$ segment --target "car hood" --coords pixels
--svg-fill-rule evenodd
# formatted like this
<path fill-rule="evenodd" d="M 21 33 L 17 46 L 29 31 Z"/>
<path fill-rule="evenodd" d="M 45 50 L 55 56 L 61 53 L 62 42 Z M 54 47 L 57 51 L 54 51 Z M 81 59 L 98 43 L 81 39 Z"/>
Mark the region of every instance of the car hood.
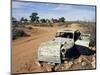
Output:
<path fill-rule="evenodd" d="M 61 44 L 62 44 L 67 41 L 68 43 L 69 41 L 72 42 L 72 40 L 64 38 L 56 38 L 54 39 L 49 41 L 45 43 L 42 43 L 39 48 L 38 51 L 38 60 L 40 61 L 44 61 L 57 63 L 61 63 L 60 56 L 60 50 Z"/>
<path fill-rule="evenodd" d="M 58 49 L 59 48 L 60 50 L 61 44 L 65 44 L 66 43 L 67 44 L 66 47 L 71 47 L 72 44 L 73 46 L 73 39 L 64 38 L 58 37 L 57 38 L 53 38 L 55 39 L 49 41 L 45 43 L 42 43 L 42 46 L 44 46 L 48 48 L 53 49 L 55 48 Z M 50 48 L 50 47 L 51 47 L 52 48 Z"/>

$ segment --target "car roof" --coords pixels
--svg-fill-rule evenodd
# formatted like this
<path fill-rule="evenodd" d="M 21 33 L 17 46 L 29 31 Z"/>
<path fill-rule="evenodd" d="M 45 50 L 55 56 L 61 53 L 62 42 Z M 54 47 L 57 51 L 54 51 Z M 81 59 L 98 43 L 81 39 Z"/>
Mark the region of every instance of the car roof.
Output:
<path fill-rule="evenodd" d="M 56 32 L 67 32 L 74 33 L 75 31 L 76 30 L 68 29 L 61 29 Z"/>

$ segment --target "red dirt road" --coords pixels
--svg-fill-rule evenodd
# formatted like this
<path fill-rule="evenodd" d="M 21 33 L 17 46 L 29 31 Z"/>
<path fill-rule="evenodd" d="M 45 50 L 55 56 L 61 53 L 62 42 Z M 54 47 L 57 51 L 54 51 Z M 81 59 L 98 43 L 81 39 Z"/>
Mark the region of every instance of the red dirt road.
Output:
<path fill-rule="evenodd" d="M 44 72 L 44 70 L 37 66 L 35 62 L 36 62 L 37 55 L 37 51 L 40 44 L 40 43 L 45 42 L 49 40 L 54 38 L 56 31 L 62 28 L 66 28 L 63 26 L 57 26 L 53 27 L 33 27 L 33 29 L 29 30 L 28 29 L 24 29 L 26 33 L 27 33 L 32 36 L 28 37 L 25 37 L 19 38 L 13 41 L 12 44 L 12 73 L 19 73 L 34 72 Z M 84 28 L 80 27 L 81 26 L 77 24 L 73 24 L 68 27 L 65 27 L 69 29 L 70 28 L 74 29 L 78 29 L 83 32 L 84 30 Z M 89 29 L 85 28 L 85 31 Z"/>

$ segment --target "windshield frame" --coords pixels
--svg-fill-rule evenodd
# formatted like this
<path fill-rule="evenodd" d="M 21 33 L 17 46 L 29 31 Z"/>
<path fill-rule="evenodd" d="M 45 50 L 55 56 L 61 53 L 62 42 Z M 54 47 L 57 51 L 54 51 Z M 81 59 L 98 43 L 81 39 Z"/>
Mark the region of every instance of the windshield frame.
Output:
<path fill-rule="evenodd" d="M 74 39 L 74 33 L 68 32 L 57 32 L 56 34 L 56 38 L 57 37 L 65 38 Z M 71 36 L 68 36 L 68 34 L 71 34 Z M 67 35 L 67 36 L 66 37 L 66 35 Z"/>

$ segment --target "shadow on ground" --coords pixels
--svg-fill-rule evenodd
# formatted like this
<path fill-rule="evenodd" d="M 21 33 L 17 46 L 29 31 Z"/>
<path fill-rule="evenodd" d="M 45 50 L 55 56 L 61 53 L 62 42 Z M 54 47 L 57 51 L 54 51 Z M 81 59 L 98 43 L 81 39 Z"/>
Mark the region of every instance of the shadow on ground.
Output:
<path fill-rule="evenodd" d="M 79 57 L 80 55 L 84 55 L 89 56 L 94 54 L 96 52 L 94 51 L 89 49 L 89 48 L 82 46 L 78 45 L 74 45 L 71 49 L 67 51 L 66 56 L 66 58 L 70 58 L 68 59 L 74 58 L 75 59 Z"/>

